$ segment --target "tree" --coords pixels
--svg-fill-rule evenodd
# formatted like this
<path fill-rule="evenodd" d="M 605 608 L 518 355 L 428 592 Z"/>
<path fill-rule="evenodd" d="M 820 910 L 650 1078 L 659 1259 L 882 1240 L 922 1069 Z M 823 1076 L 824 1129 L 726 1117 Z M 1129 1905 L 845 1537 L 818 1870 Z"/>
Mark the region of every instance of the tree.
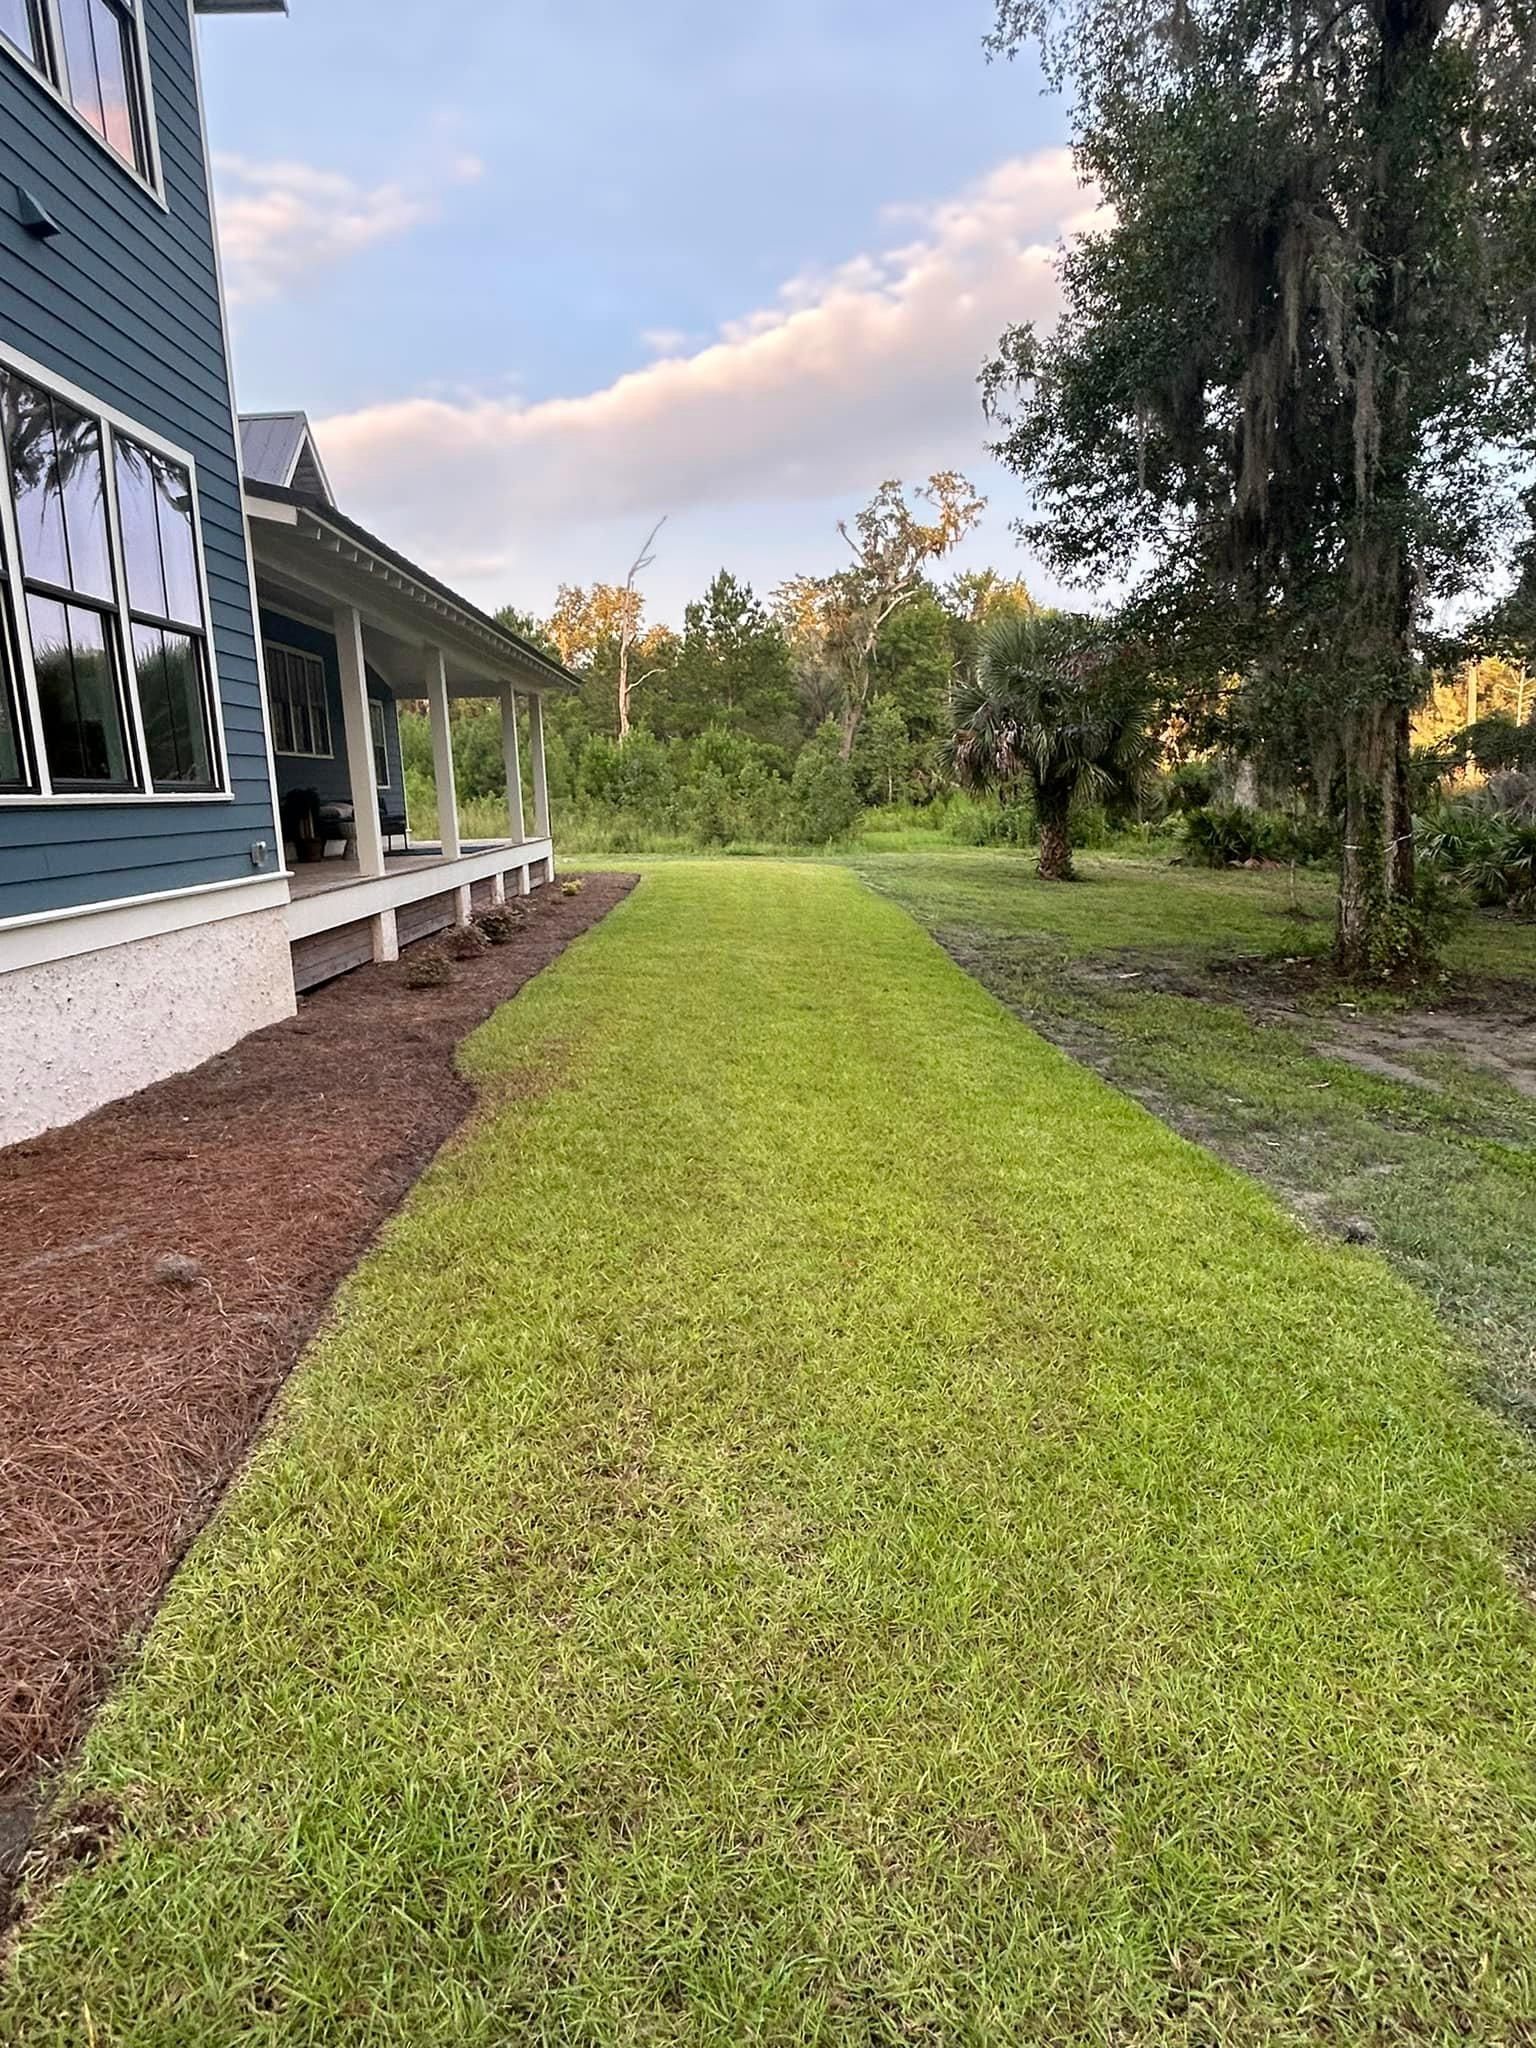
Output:
<path fill-rule="evenodd" d="M 980 517 L 985 504 L 962 475 L 951 471 L 935 473 L 915 495 L 930 507 L 934 516 L 925 522 L 908 503 L 900 481 L 887 480 L 851 523 L 839 522 L 838 530 L 854 557 L 852 565 L 827 577 L 798 576 L 781 587 L 777 603 L 792 635 L 817 663 L 836 675 L 840 686 L 840 754 L 849 760 L 870 695 L 877 649 L 888 620 L 917 594 L 927 568 L 949 554 Z"/>
<path fill-rule="evenodd" d="M 858 787 L 867 803 L 892 805 L 907 794 L 913 750 L 906 720 L 899 705 L 891 697 L 877 697 L 861 726 L 852 764 Z"/>
<path fill-rule="evenodd" d="M 1073 879 L 1069 812 L 1080 795 L 1109 804 L 1128 803 L 1137 795 L 1155 754 L 1148 730 L 1150 703 L 1121 654 L 1088 620 L 1068 614 L 1003 613 L 984 629 L 977 673 L 956 688 L 951 759 L 957 781 L 967 790 L 995 792 L 1006 799 L 1027 785 L 1033 797 L 1039 831 L 1038 875 L 1044 880 Z"/>
<path fill-rule="evenodd" d="M 1139 14 L 1102 0 L 1000 0 L 994 50 L 1039 37 L 1053 78 L 1073 81 L 1076 161 L 1109 205 L 1111 224 L 1086 235 L 1060 260 L 1065 312 L 1053 337 L 1013 330 L 983 378 L 1005 461 L 1031 484 L 1037 512 L 1026 533 L 1063 574 L 1131 576 L 1139 623 L 1194 676 L 1236 669 L 1255 725 L 1287 716 L 1336 741 L 1345 795 L 1336 955 L 1346 973 L 1386 966 L 1413 922 L 1402 915 L 1413 886 L 1406 775 L 1409 718 L 1426 685 L 1431 618 L 1482 581 L 1510 532 L 1536 413 L 1525 341 L 1535 264 L 1536 107 L 1530 5 L 1474 6 L 1467 0 L 1159 0 Z"/>
<path fill-rule="evenodd" d="M 561 585 L 545 630 L 565 665 L 582 678 L 582 697 L 592 729 L 618 734 L 621 668 L 627 718 L 638 690 L 665 670 L 676 653 L 677 636 L 663 625 L 642 630 L 643 600 L 633 586 L 596 583 L 588 587 Z M 631 666 L 641 672 L 632 678 Z"/>
<path fill-rule="evenodd" d="M 656 699 L 651 721 L 658 731 L 691 738 L 713 727 L 722 727 L 764 741 L 783 742 L 791 735 L 796 697 L 789 648 L 783 628 L 768 612 L 751 589 L 722 567 L 702 597 L 686 606 L 683 638 Z"/>
<path fill-rule="evenodd" d="M 631 704 L 630 661 L 638 633 L 643 604 L 637 585 L 640 574 L 654 562 L 653 544 L 665 520 L 664 514 L 652 528 L 628 572 L 624 588 L 626 598 L 621 612 L 616 685 L 617 734 L 621 747 L 628 737 L 631 727 Z"/>
<path fill-rule="evenodd" d="M 532 614 L 510 604 L 500 608 L 495 615 L 496 622 L 505 630 L 518 636 L 552 659 L 562 660 L 558 644 L 546 625 Z"/>
<path fill-rule="evenodd" d="M 950 622 L 953 667 L 958 674 L 973 674 L 979 651 L 981 631 L 987 621 L 1001 611 L 1033 612 L 1038 608 L 1023 578 L 1006 578 L 994 568 L 957 572 L 942 588 L 939 597 Z"/>

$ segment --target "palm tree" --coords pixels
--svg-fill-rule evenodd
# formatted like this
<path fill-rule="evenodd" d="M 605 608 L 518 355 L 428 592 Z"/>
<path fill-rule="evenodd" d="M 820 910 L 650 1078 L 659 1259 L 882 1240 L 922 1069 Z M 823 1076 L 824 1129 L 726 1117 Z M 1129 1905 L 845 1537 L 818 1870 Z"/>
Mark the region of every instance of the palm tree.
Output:
<path fill-rule="evenodd" d="M 1100 628 L 1079 614 L 1008 612 L 984 627 L 976 676 L 959 683 L 951 700 L 955 731 L 949 752 L 956 779 L 967 790 L 995 792 L 1006 800 L 1025 785 L 1032 792 L 1040 834 L 1038 873 L 1042 880 L 1074 879 L 1068 813 L 1079 794 L 1114 806 L 1138 792 L 1152 761 L 1148 699 Z"/>

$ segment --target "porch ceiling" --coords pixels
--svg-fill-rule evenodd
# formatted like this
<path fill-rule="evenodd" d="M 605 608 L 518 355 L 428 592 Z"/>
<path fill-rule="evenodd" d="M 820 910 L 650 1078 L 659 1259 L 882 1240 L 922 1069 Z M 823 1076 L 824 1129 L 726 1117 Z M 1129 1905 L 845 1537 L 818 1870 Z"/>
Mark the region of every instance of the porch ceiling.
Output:
<path fill-rule="evenodd" d="M 247 486 L 247 510 L 259 595 L 267 602 L 329 628 L 336 607 L 353 606 L 362 618 L 370 658 L 396 690 L 415 695 L 424 691 L 425 649 L 442 650 L 451 695 L 480 696 L 509 681 L 527 693 L 573 689 L 576 679 L 396 554 L 335 513 L 306 503 L 291 493 L 271 494 Z"/>

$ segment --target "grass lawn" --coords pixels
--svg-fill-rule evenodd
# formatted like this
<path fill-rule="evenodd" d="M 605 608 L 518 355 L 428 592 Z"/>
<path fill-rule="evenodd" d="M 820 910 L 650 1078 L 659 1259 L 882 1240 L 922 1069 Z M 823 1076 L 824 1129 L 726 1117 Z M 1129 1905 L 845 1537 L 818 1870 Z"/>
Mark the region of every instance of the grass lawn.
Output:
<path fill-rule="evenodd" d="M 870 883 L 905 905 L 989 987 L 1030 1022 L 1229 1160 L 1258 1175 L 1317 1223 L 1373 1233 L 1382 1250 L 1482 1357 L 1484 1392 L 1536 1425 L 1536 1100 L 1444 1045 L 1397 1044 L 1386 1016 L 1388 1064 L 1369 1060 L 1371 1007 L 1282 999 L 1264 981 L 1231 970 L 1278 955 L 1325 953 L 1331 941 L 1332 878 L 1319 874 L 1225 873 L 1112 856 L 1080 856 L 1083 881 L 1071 889 L 1037 882 L 1028 854 L 952 850 L 862 862 Z M 1506 1013 L 1498 1041 L 1532 1043 L 1528 1019 L 1536 1013 L 1536 926 L 1485 915 L 1469 918 L 1445 949 L 1454 977 L 1497 976 Z M 1423 1000 L 1457 1016 L 1455 993 Z M 1368 1051 L 1366 1070 L 1339 1057 L 1340 1050 Z"/>
<path fill-rule="evenodd" d="M 1506 1539 L 1536 1518 L 1536 1473 L 1520 1439 L 1471 1402 L 1428 1307 L 1372 1255 L 1310 1239 L 1265 1195 L 1023 1028 L 900 913 L 834 865 L 669 864 L 469 1044 L 489 1113 L 438 1165 L 350 1285 L 243 1485 L 184 1568 L 137 1667 L 95 1729 L 76 1789 L 83 1837 L 110 1837 L 40 1900 L 0 2001 L 0 2040 L 120 2048 L 227 2044 L 1080 2043 L 1129 2048 L 1536 2039 L 1536 1622 L 1505 1570 Z"/>

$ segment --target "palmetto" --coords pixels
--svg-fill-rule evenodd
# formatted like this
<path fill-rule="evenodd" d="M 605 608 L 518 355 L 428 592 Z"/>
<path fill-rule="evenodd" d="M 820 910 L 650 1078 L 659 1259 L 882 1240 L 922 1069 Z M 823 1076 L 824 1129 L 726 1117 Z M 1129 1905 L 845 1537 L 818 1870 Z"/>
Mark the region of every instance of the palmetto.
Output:
<path fill-rule="evenodd" d="M 1009 614 L 994 621 L 983 633 L 975 676 L 957 687 L 952 702 L 954 728 L 951 755 L 955 776 L 964 788 L 1011 797 L 1027 786 L 1033 797 L 1040 831 L 1039 876 L 1050 881 L 1073 878 L 1069 824 L 1070 806 L 1078 796 L 1114 805 L 1136 794 L 1153 758 L 1146 698 L 1122 653 L 1091 620 L 1065 613 Z"/>

